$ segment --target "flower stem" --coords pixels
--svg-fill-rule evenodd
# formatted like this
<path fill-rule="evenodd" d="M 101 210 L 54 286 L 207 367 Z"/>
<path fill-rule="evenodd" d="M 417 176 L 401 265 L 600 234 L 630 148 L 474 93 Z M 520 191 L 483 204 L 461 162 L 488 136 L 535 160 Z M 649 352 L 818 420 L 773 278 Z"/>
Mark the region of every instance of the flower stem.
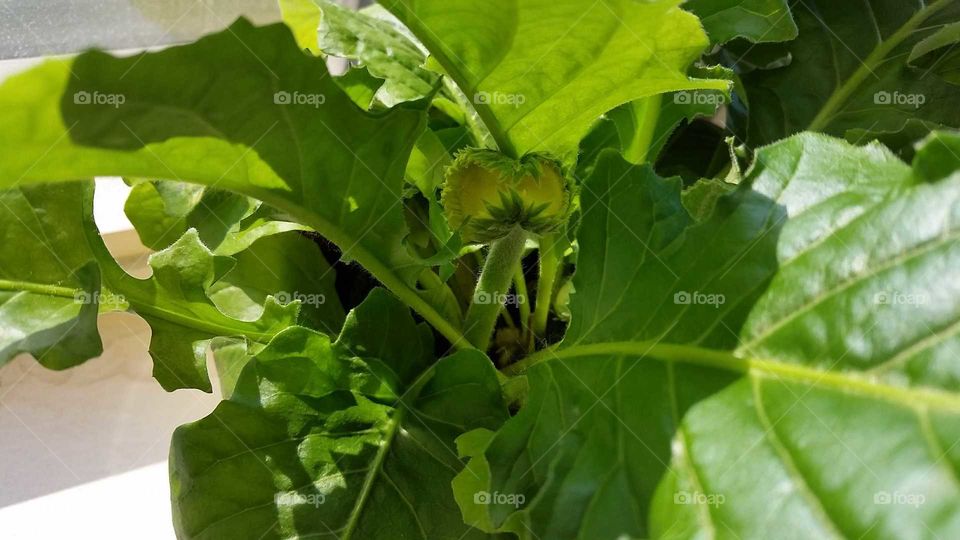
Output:
<path fill-rule="evenodd" d="M 545 337 L 548 318 L 551 307 L 554 289 L 563 253 L 563 249 L 560 234 L 545 234 L 540 239 L 539 265 L 540 269 L 534 315 L 533 326 L 534 335 L 540 340 Z"/>
<path fill-rule="evenodd" d="M 531 322 L 531 318 L 530 305 L 528 299 L 528 293 L 525 274 L 524 275 L 522 264 L 518 264 L 514 277 L 514 286 L 517 297 L 518 307 L 520 314 L 520 326 L 523 334 L 526 335 L 529 330 L 529 326 Z"/>
<path fill-rule="evenodd" d="M 488 349 L 491 337 L 506 294 L 509 290 L 515 271 L 522 257 L 526 234 L 521 228 L 515 227 L 508 235 L 492 243 L 466 316 L 464 335 L 471 344 L 483 351 Z"/>

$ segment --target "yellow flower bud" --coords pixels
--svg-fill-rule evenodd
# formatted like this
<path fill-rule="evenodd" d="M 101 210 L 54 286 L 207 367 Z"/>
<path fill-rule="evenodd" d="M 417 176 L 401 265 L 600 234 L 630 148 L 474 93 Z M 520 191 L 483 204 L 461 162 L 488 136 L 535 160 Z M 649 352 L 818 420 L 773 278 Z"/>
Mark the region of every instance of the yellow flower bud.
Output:
<path fill-rule="evenodd" d="M 460 231 L 464 241 L 485 243 L 501 238 L 517 225 L 529 233 L 540 234 L 554 230 L 567 220 L 570 206 L 570 186 L 557 162 L 538 154 L 528 154 L 518 161 L 493 150 L 479 149 L 466 149 L 458 154 L 457 158 L 447 171 L 442 200 L 446 216 L 451 227 Z"/>

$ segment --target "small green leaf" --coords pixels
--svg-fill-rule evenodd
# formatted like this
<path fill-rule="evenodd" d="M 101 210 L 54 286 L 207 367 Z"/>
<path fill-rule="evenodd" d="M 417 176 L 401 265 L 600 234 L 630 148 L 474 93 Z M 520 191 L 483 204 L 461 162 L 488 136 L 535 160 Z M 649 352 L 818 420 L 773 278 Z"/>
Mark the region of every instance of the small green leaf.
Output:
<path fill-rule="evenodd" d="M 794 39 L 797 35 L 798 31 L 785 0 L 689 0 L 682 6 L 699 17 L 713 43 L 724 43 L 735 38 L 743 38 L 753 43 L 786 41 Z"/>
<path fill-rule="evenodd" d="M 911 65 L 914 65 L 932 70 L 944 79 L 956 85 L 960 85 L 960 55 L 957 51 L 957 46 L 960 42 L 960 22 L 955 22 L 942 27 L 937 32 L 918 42 L 911 52 L 908 61 Z"/>
<path fill-rule="evenodd" d="M 280 10 L 283 22 L 290 28 L 298 45 L 303 49 L 315 54 L 321 54 L 318 44 L 317 33 L 322 15 L 318 4 L 311 0 L 278 0 Z"/>
<path fill-rule="evenodd" d="M 282 232 L 308 229 L 302 225 L 281 219 L 276 212 L 255 200 L 229 192 L 186 183 L 165 181 L 135 183 L 126 201 L 124 210 L 145 246 L 155 250 L 161 250 L 171 245 L 191 228 L 197 230 L 204 245 L 222 255 L 232 255 L 247 248 L 260 238 Z"/>
<path fill-rule="evenodd" d="M 419 138 L 413 149 L 407 166 L 406 175 L 407 180 L 418 188 L 422 194 L 430 200 L 435 200 L 436 192 L 443 182 L 446 168 L 453 163 L 453 158 L 446 148 L 441 140 L 433 130 L 427 129 Z"/>
<path fill-rule="evenodd" d="M 338 334 L 344 320 L 344 312 L 336 293 L 334 271 L 326 261 L 315 241 L 296 232 L 288 232 L 261 238 L 246 249 L 232 256 L 236 265 L 208 289 L 208 295 L 221 310 L 233 317 L 244 320 L 256 320 L 263 312 L 268 296 L 273 296 L 279 302 L 285 305 L 296 301 L 300 302 L 299 323 L 327 334 Z"/>
<path fill-rule="evenodd" d="M 670 139 L 671 135 L 681 123 L 700 117 L 711 117 L 722 106 L 730 101 L 729 92 L 713 90 L 686 90 L 678 92 L 653 96 L 626 103 L 606 113 L 581 143 L 582 154 L 577 171 L 584 176 L 589 176 L 600 152 L 606 148 L 618 149 L 626 160 L 634 164 L 655 163 Z M 734 73 L 726 68 L 716 66 L 709 68 L 694 67 L 690 71 L 692 76 L 715 79 L 727 79 L 733 84 L 736 80 Z"/>
<path fill-rule="evenodd" d="M 152 331 L 150 354 L 154 361 L 154 376 L 165 389 L 196 388 L 210 392 L 211 388 L 206 369 L 206 356 L 207 342 L 215 337 L 251 335 L 263 344 L 283 329 L 297 324 L 299 302 L 284 307 L 269 297 L 258 319 L 242 321 L 224 314 L 207 295 L 217 278 L 216 267 L 228 261 L 218 260 L 200 241 L 196 231 L 190 230 L 172 246 L 151 256 L 150 261 L 154 276 L 147 280 L 138 280 L 130 276 L 114 277 L 123 293 L 136 301 L 136 311 L 150 324 Z"/>
<path fill-rule="evenodd" d="M 368 9 L 358 12 L 345 8 L 334 2 L 323 0 L 312 0 L 321 8 L 322 16 L 318 30 L 319 48 L 326 54 L 356 61 L 368 69 L 370 75 L 385 80 L 376 97 L 389 108 L 398 103 L 417 100 L 432 94 L 437 87 L 440 75 L 426 70 L 422 67 L 426 60 L 426 55 L 417 44 L 399 29 L 399 25 L 389 14 L 382 10 L 372 11 Z"/>
<path fill-rule="evenodd" d="M 299 42 L 311 51 L 354 61 L 367 70 L 370 75 L 382 81 L 376 92 L 378 100 L 389 108 L 401 102 L 418 100 L 432 94 L 438 86 L 439 75 L 423 68 L 426 56 L 421 47 L 390 14 L 376 6 L 357 11 L 343 7 L 335 2 L 324 0 L 281 0 L 281 6 L 285 21 L 294 30 Z M 314 35 L 310 37 L 311 27 Z"/>
<path fill-rule="evenodd" d="M 340 87 L 358 106 L 364 110 L 369 110 L 374 107 L 375 103 L 374 99 L 378 90 L 383 86 L 383 80 L 372 76 L 366 68 L 357 66 L 352 66 L 342 75 L 335 77 L 335 80 Z"/>
<path fill-rule="evenodd" d="M 736 185 L 717 179 L 702 179 L 683 191 L 682 200 L 684 207 L 694 220 L 700 222 L 710 218 L 720 198 L 730 193 L 736 189 Z"/>

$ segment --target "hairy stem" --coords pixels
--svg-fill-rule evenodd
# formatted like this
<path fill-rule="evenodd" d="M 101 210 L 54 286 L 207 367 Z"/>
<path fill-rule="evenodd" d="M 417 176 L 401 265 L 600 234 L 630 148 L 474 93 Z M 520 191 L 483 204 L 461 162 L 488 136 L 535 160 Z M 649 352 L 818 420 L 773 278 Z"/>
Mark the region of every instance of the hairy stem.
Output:
<path fill-rule="evenodd" d="M 526 234 L 521 228 L 516 227 L 506 236 L 493 242 L 476 287 L 473 299 L 466 316 L 464 334 L 468 341 L 483 352 L 487 349 L 506 294 L 509 289 L 515 270 L 522 256 Z"/>
<path fill-rule="evenodd" d="M 530 309 L 530 305 L 528 299 L 528 293 L 525 274 L 524 275 L 522 264 L 518 264 L 514 277 L 514 285 L 517 296 L 518 307 L 520 314 L 520 326 L 522 331 L 525 336 L 529 330 L 531 314 Z"/>
<path fill-rule="evenodd" d="M 539 282 L 538 282 L 533 324 L 534 335 L 539 339 L 544 339 L 546 332 L 547 324 L 557 277 L 563 254 L 562 236 L 558 234 L 546 234 L 541 237 L 540 246 Z"/>

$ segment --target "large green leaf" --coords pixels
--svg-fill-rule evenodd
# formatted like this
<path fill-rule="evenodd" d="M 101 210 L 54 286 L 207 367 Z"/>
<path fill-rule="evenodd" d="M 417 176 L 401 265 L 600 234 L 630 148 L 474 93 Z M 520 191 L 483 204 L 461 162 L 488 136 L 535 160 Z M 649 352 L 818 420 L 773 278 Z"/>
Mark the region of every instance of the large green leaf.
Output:
<path fill-rule="evenodd" d="M 102 353 L 102 347 L 96 324 L 99 304 L 108 298 L 101 296 L 100 273 L 93 254 L 83 237 L 83 229 L 96 230 L 89 207 L 84 207 L 79 201 L 93 199 L 85 195 L 92 193 L 92 183 L 86 182 L 51 187 L 24 187 L 0 191 L 0 324 L 0 366 L 21 352 L 32 354 L 43 366 L 53 369 L 66 369 Z"/>
<path fill-rule="evenodd" d="M 931 72 L 930 68 L 909 64 L 911 52 L 920 43 L 946 25 L 960 21 L 960 5 L 952 0 L 924 2 L 904 2 L 897 0 L 867 0 L 854 5 L 820 0 L 796 2 L 792 12 L 799 28 L 799 38 L 784 45 L 774 44 L 760 45 L 746 56 L 787 55 L 792 59 L 787 67 L 744 73 L 743 78 L 750 104 L 749 142 L 757 146 L 806 129 L 822 131 L 860 142 L 880 135 L 893 142 L 898 140 L 887 135 L 905 130 L 922 133 L 936 126 L 959 127 L 958 88 Z"/>
<path fill-rule="evenodd" d="M 747 356 L 802 363 L 825 369 L 851 371 L 867 370 L 876 377 L 960 391 L 960 366 L 956 364 L 957 332 L 960 321 L 960 291 L 951 285 L 955 280 L 951 274 L 960 254 L 957 216 L 960 212 L 960 176 L 901 190 L 889 190 L 889 196 L 870 205 L 868 200 L 852 201 L 847 193 L 838 194 L 844 205 L 830 209 L 829 221 L 796 220 L 785 228 L 779 256 L 780 271 L 744 327 L 740 349 Z M 891 169 L 891 178 L 902 174 L 898 167 Z M 843 333 L 827 329 L 850 329 Z"/>
<path fill-rule="evenodd" d="M 960 400 L 956 395 L 929 397 L 867 382 L 860 386 L 845 380 L 825 380 L 825 374 L 815 370 L 805 376 L 756 373 L 690 410 L 675 444 L 673 468 L 659 487 L 651 515 L 652 537 L 676 539 L 697 537 L 810 539 L 817 538 L 953 538 L 960 534 L 960 489 L 956 480 L 960 463 Z"/>
<path fill-rule="evenodd" d="M 960 485 L 956 482 L 960 459 L 960 397 L 957 392 L 957 294 L 950 275 L 960 248 L 955 230 L 960 209 L 960 160 L 942 153 L 960 146 L 958 137 L 943 135 L 921 146 L 912 171 L 882 155 L 870 176 L 891 182 L 886 195 L 851 200 L 845 216 L 833 202 L 848 196 L 840 189 L 830 198 L 809 196 L 825 186 L 814 177 L 815 163 L 798 165 L 811 176 L 783 189 L 782 182 L 756 181 L 758 190 L 773 188 L 792 212 L 806 213 L 806 219 L 791 220 L 782 231 L 786 241 L 779 255 L 781 270 L 745 325 L 740 355 L 749 358 L 743 365 L 749 377 L 690 410 L 676 439 L 672 468 L 659 488 L 650 516 L 654 538 L 686 538 L 701 535 L 723 538 L 764 537 L 773 534 L 783 538 L 840 537 L 878 538 L 953 537 L 960 533 Z M 914 224 L 890 232 L 889 222 Z"/>
<path fill-rule="evenodd" d="M 327 73 L 323 61 L 301 52 L 284 25 L 255 28 L 242 19 L 228 30 L 189 45 L 118 59 L 95 51 L 69 61 L 54 61 L 11 79 L 0 90 L 0 105 L 6 112 L 0 120 L 0 177 L 27 183 L 59 181 L 103 175 L 187 181 L 231 190 L 262 201 L 308 225 L 341 247 L 345 258 L 357 261 L 427 318 L 452 341 L 459 342 L 459 332 L 416 293 L 412 286 L 424 268 L 408 254 L 401 241 L 406 236 L 401 203 L 402 176 L 409 152 L 423 126 L 423 113 L 403 108 L 377 115 L 358 109 Z"/>
<path fill-rule="evenodd" d="M 745 404 L 741 382 L 710 397 L 742 373 L 834 394 L 848 391 L 876 399 L 890 393 L 942 405 L 958 398 L 920 387 L 923 382 L 946 388 L 953 380 L 945 352 L 953 343 L 946 343 L 938 366 L 920 360 L 911 370 L 893 369 L 888 382 L 854 373 L 862 367 L 843 359 L 861 350 L 843 351 L 841 343 L 912 347 L 914 342 L 937 345 L 939 327 L 926 327 L 922 321 L 936 313 L 948 325 L 956 300 L 943 297 L 954 289 L 941 287 L 951 259 L 943 255 L 960 247 L 947 226 L 959 214 L 953 193 L 960 185 L 960 176 L 932 184 L 948 167 L 940 157 L 952 149 L 953 139 L 941 138 L 936 153 L 921 147 L 913 170 L 880 145 L 857 147 L 824 136 L 803 134 L 763 149 L 738 191 L 720 198 L 707 219 L 695 224 L 681 207 L 678 182 L 658 179 L 648 168 L 632 167 L 610 153 L 603 156 L 585 186 L 570 328 L 561 346 L 539 353 L 512 369 L 516 373 L 527 367 L 531 392 L 526 406 L 495 435 L 464 441 L 464 452 L 473 457 L 469 468 L 483 480 L 473 481 L 463 473 L 458 480 L 458 500 L 466 518 L 487 530 L 508 530 L 529 538 L 604 538 L 672 534 L 666 529 L 679 520 L 662 509 L 679 490 L 650 498 L 671 454 L 670 440 L 686 410 L 715 410 L 699 429 L 713 426 L 710 437 L 728 436 L 731 460 L 746 443 L 717 421 L 716 402 Z M 854 270 L 871 277 L 874 287 L 893 286 L 883 279 L 905 272 L 925 291 L 940 286 L 942 302 L 917 313 L 916 306 L 867 304 L 860 293 L 839 295 L 829 312 L 833 318 L 807 319 L 808 333 L 793 332 L 791 338 L 746 345 L 758 321 L 802 319 L 802 309 L 777 299 L 818 297 L 811 285 Z M 526 505 L 476 508 L 469 496 L 480 485 L 485 491 L 522 494 Z M 892 215 L 913 205 L 923 206 L 929 225 L 912 232 L 889 229 L 907 215 Z M 748 492 L 726 492 L 728 506 L 738 499 L 738 512 L 758 514 L 752 501 L 765 499 L 763 488 Z M 945 250 L 926 258 L 926 273 L 912 268 L 910 244 Z M 891 386 L 907 382 L 906 373 L 924 374 L 912 389 Z M 675 469 L 684 450 L 682 436 L 672 443 Z M 871 318 L 885 318 L 889 327 L 871 335 Z M 849 233 L 861 230 L 869 223 L 877 233 L 858 240 Z M 721 476 L 720 458 L 709 453 L 707 442 L 702 450 Z M 845 451 L 836 439 L 817 456 Z M 800 273 L 790 268 L 808 256 L 817 258 Z M 755 537 L 757 529 L 733 529 L 742 537 Z M 831 247 L 839 238 L 849 243 L 843 253 Z M 740 474 L 742 480 L 765 474 L 759 470 Z M 939 231 L 938 241 L 925 240 L 926 231 Z M 677 537 L 689 537 L 688 530 L 680 527 Z"/>
<path fill-rule="evenodd" d="M 689 79 L 684 72 L 709 43 L 696 18 L 678 8 L 679 0 L 640 2 L 629 0 L 601 0 L 588 5 L 579 0 L 535 1 L 500 0 L 484 2 L 465 0 L 384 0 L 381 4 L 399 18 L 423 42 L 445 71 L 473 101 L 475 107 L 503 152 L 518 154 L 538 150 L 573 159 L 580 140 L 599 116 L 623 103 L 666 92 L 700 88 L 726 89 L 726 82 Z"/>
<path fill-rule="evenodd" d="M 485 535 L 464 525 L 454 504 L 450 481 L 462 466 L 452 442 L 456 436 L 471 428 L 495 429 L 506 416 L 492 362 L 478 351 L 464 351 L 430 366 L 433 347 L 431 334 L 413 321 L 406 307 L 378 289 L 350 316 L 339 339 L 333 343 L 325 336 L 303 329 L 291 329 L 281 334 L 246 367 L 231 398 L 204 419 L 176 430 L 171 457 L 172 493 L 177 533 L 180 538 L 405 538 L 440 539 L 481 538 Z"/>
<path fill-rule="evenodd" d="M 697 225 L 682 205 L 680 179 L 660 179 L 649 166 L 633 166 L 609 151 L 604 155 L 583 190 L 582 205 L 584 212 L 578 238 L 580 249 L 570 308 L 574 314 L 562 346 L 615 341 L 663 340 L 674 343 L 695 343 L 726 350 L 736 346 L 737 332 L 752 305 L 776 270 L 775 248 L 785 218 L 782 207 L 746 187 L 720 201 L 711 217 Z"/>

